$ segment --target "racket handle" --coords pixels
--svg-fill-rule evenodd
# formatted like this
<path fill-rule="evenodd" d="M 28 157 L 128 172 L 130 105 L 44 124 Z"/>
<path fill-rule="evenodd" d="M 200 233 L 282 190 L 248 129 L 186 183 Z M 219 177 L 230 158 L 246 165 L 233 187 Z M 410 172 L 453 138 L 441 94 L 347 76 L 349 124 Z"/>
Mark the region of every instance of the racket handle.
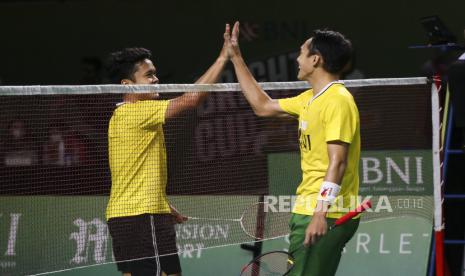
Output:
<path fill-rule="evenodd" d="M 346 222 L 354 217 L 359 214 L 363 212 L 367 209 L 371 208 L 371 201 L 369 200 L 367 200 L 357 207 L 356 209 L 349 212 L 345 215 L 338 219 L 336 221 L 333 226 L 334 227 L 338 226 Z"/>

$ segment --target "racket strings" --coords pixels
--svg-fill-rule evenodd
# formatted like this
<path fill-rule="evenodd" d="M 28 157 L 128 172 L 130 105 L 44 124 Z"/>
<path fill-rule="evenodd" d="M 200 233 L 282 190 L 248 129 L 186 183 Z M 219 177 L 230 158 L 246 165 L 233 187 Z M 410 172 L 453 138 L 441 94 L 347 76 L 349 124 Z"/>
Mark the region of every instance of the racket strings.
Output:
<path fill-rule="evenodd" d="M 255 238 L 259 240 L 263 239 L 267 239 L 279 237 L 287 235 L 289 232 L 289 228 L 288 223 L 291 216 L 291 212 L 280 212 L 272 210 L 268 207 L 266 203 L 260 202 L 246 209 L 241 219 L 241 224 L 243 231 L 250 236 Z"/>
<path fill-rule="evenodd" d="M 265 276 L 263 275 L 270 276 L 286 275 L 294 265 L 294 259 L 287 252 L 281 251 L 275 251 L 263 255 L 259 257 L 252 262 L 247 265 L 242 271 L 241 276 Z"/>

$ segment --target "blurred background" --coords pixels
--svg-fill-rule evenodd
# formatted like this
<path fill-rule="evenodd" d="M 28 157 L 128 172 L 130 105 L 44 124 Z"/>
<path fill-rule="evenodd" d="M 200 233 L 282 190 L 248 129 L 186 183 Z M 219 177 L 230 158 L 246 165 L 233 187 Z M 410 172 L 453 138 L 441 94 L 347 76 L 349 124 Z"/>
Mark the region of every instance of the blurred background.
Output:
<path fill-rule="evenodd" d="M 465 1 L 403 1 L 399 0 L 385 1 L 356 0 L 352 1 L 245 1 L 182 0 L 170 1 L 129 0 L 26 0 L 22 1 L 0 0 L 0 85 L 29 85 L 94 84 L 106 83 L 104 72 L 105 58 L 109 53 L 122 48 L 136 46 L 151 49 L 161 83 L 191 83 L 207 69 L 217 56 L 223 42 L 224 23 L 240 20 L 241 24 L 241 49 L 250 69 L 258 81 L 296 81 L 296 59 L 300 46 L 310 35 L 313 29 L 329 28 L 342 32 L 354 43 L 356 53 L 353 71 L 346 77 L 351 79 L 431 76 L 436 71 L 447 77 L 448 66 L 464 52 L 439 48 L 410 49 L 411 45 L 425 45 L 429 43 L 428 35 L 420 22 L 420 18 L 433 15 L 439 16 L 460 45 L 464 45 Z M 115 95 L 100 98 L 84 97 L 79 99 L 54 97 L 38 100 L 31 98 L 27 100 L 9 99 L 23 109 L 3 103 L 0 109 L 0 149 L 14 149 L 5 137 L 19 137 L 21 148 L 32 143 L 27 136 L 27 132 L 38 141 L 36 148 L 30 148 L 26 166 L 41 164 L 60 166 L 72 164 L 91 167 L 95 164 L 106 160 L 106 142 L 101 139 L 106 133 L 107 120 L 117 100 Z M 446 236 L 453 239 L 464 239 L 463 202 L 446 204 Z M 451 167 L 446 190 L 456 193 L 464 192 L 463 171 L 465 160 L 462 154 Z M 463 271 L 463 245 L 452 245 L 447 248 L 446 253 L 452 276 Z M 110 186 L 108 180 L 103 186 L 88 190 L 89 194 L 106 195 Z M 222 82 L 235 82 L 233 69 L 229 66 L 222 75 Z M 3 175 L 10 175 L 12 166 L 25 165 L 5 161 L 0 166 Z M 72 158 L 67 159 L 64 150 L 60 159 L 60 149 L 66 147 L 72 149 Z M 101 149 L 97 158 L 89 158 L 89 148 Z M 455 137 L 453 141 L 457 147 L 465 138 Z M 79 101 L 84 106 L 79 109 L 75 103 Z M 47 116 L 35 116 L 40 112 L 46 112 Z M 102 174 L 108 179 L 106 166 Z M 19 178 L 18 183 L 31 183 Z M 81 116 L 69 118 L 73 113 Z M 5 184 L 9 177 L 3 177 Z M 250 111 L 246 105 L 243 110 Z"/>
<path fill-rule="evenodd" d="M 279 81 L 295 79 L 295 53 L 314 28 L 331 28 L 346 34 L 353 42 L 357 50 L 355 78 L 392 77 L 406 77 L 423 75 L 425 63 L 435 55 L 434 50 L 422 49 L 408 49 L 408 45 L 427 44 L 426 34 L 419 21 L 421 17 L 437 14 L 457 37 L 459 43 L 463 43 L 463 37 L 465 1 L 365 1 L 251 1 L 239 0 L 226 2 L 209 0 L 190 1 L 106 0 L 31 0 L 21 1 L 1 0 L 0 5 L 0 29 L 2 36 L 0 44 L 0 77 L 2 85 L 29 84 L 79 84 L 99 81 L 101 77 L 101 63 L 108 53 L 123 47 L 142 46 L 152 50 L 161 81 L 165 83 L 190 82 L 203 72 L 216 56 L 222 44 L 222 35 L 225 23 L 240 20 L 242 24 L 242 48 L 246 61 L 259 63 L 255 66 L 255 74 L 260 80 Z M 227 75 L 224 80 L 230 81 Z"/>

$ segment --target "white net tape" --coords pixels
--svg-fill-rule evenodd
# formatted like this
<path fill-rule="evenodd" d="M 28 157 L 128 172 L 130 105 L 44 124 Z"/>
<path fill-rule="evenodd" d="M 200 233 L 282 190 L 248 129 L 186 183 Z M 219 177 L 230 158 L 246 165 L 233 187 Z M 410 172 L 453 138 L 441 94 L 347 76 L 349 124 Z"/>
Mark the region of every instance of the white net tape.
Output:
<path fill-rule="evenodd" d="M 239 83 L 223 83 L 221 84 L 166 84 L 144 85 L 82 85 L 78 86 L 72 85 L 34 86 L 0 86 L 0 95 L 46 95 L 69 94 L 92 94 L 115 93 L 143 93 L 152 92 L 163 93 L 192 92 L 205 91 L 214 92 L 241 91 Z M 377 86 L 388 86 L 414 85 L 427 83 L 427 78 L 422 77 L 416 78 L 403 78 L 381 79 L 371 79 L 349 80 L 344 81 L 345 87 Z M 265 82 L 259 83 L 262 89 L 271 91 L 276 90 L 290 90 L 295 89 L 304 90 L 310 87 L 307 82 L 301 81 L 299 82 Z"/>

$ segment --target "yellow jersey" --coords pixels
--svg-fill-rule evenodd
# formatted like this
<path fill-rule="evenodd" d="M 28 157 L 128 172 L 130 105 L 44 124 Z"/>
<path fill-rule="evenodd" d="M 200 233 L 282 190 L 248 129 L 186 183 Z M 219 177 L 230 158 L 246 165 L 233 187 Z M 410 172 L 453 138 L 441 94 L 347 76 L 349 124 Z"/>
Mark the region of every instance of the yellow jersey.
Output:
<path fill-rule="evenodd" d="M 293 212 L 299 214 L 312 215 L 317 203 L 316 199 L 325 176 L 329 165 L 327 142 L 332 141 L 341 141 L 349 144 L 347 164 L 342 181 L 339 195 L 327 214 L 331 218 L 338 218 L 358 204 L 359 173 L 360 145 L 360 124 L 358 110 L 352 95 L 341 82 L 331 82 L 321 92 L 314 96 L 312 88 L 295 97 L 278 100 L 282 110 L 299 119 L 299 138 L 301 158 L 302 181 L 296 190 L 297 197 L 294 205 Z"/>
<path fill-rule="evenodd" d="M 110 197 L 106 212 L 106 218 L 132 216 L 147 213 L 169 213 L 170 209 L 166 195 L 167 173 L 167 160 L 163 129 L 164 120 L 169 101 L 161 100 L 146 100 L 133 103 L 125 103 L 116 108 L 109 123 L 108 136 L 109 161 L 112 184 Z"/>

